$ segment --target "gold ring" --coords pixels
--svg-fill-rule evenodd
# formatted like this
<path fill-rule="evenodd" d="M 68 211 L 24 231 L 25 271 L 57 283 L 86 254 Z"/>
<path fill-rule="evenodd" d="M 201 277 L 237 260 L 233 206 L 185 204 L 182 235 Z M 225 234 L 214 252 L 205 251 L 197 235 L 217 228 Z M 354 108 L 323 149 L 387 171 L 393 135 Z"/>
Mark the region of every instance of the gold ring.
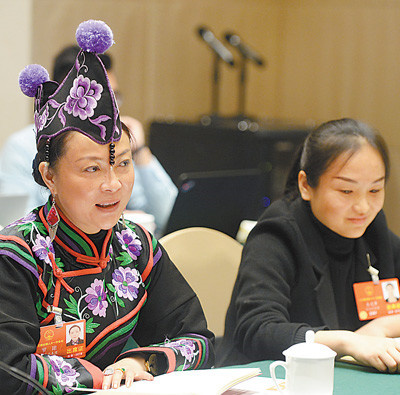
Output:
<path fill-rule="evenodd" d="M 122 374 L 125 374 L 126 370 L 125 368 L 115 368 L 115 371 L 119 371 L 118 370 L 122 372 Z"/>

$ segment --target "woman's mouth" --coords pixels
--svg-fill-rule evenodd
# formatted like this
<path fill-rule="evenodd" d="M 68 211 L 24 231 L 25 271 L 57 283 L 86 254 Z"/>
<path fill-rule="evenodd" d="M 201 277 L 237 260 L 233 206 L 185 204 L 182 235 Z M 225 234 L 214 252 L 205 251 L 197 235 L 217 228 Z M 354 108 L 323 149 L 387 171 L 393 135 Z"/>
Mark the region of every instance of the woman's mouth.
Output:
<path fill-rule="evenodd" d="M 362 225 L 367 221 L 367 217 L 361 217 L 359 218 L 349 218 L 350 222 L 352 222 L 354 224 L 358 225 Z"/>
<path fill-rule="evenodd" d="M 119 202 L 118 200 L 117 202 L 107 203 L 100 204 L 96 204 L 96 207 L 98 207 L 102 209 L 111 209 L 117 206 Z"/>

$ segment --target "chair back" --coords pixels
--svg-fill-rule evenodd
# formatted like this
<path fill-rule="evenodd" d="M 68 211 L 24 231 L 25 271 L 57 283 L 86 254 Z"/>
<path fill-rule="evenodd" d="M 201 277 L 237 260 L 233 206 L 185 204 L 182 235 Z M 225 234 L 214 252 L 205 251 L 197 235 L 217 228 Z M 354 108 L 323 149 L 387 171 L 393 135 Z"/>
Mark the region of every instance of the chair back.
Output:
<path fill-rule="evenodd" d="M 174 263 L 196 293 L 202 305 L 207 321 L 209 329 L 218 337 L 223 336 L 226 314 L 239 266 L 243 247 L 240 243 L 231 237 L 219 231 L 203 227 L 191 227 L 172 232 L 159 240 Z"/>

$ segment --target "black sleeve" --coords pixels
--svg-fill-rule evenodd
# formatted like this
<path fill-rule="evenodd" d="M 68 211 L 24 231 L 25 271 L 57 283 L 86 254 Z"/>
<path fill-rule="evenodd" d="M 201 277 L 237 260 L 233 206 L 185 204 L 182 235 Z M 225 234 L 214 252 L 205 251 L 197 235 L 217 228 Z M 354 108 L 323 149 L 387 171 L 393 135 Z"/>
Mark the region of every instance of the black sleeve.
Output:
<path fill-rule="evenodd" d="M 35 353 L 40 336 L 40 332 L 38 319 L 35 310 L 34 300 L 36 299 L 36 288 L 35 277 L 27 270 L 25 270 L 8 257 L 0 257 L 0 299 L 1 303 L 0 312 L 0 357 L 2 361 L 19 369 L 25 372 L 29 372 L 32 363 L 30 355 Z M 26 392 L 26 386 L 2 371 L 0 373 L 1 382 L 7 387 L 7 393 L 14 394 Z"/>
<path fill-rule="evenodd" d="M 294 344 L 305 340 L 305 332 L 310 329 L 318 330 L 327 328 L 323 327 L 312 328 L 305 322 L 291 322 L 290 315 L 290 309 L 292 304 L 291 291 L 296 280 L 298 259 L 295 255 L 296 248 L 293 239 L 296 232 L 287 230 L 291 224 L 283 224 L 279 221 L 267 221 L 256 227 L 250 235 L 245 246 L 226 321 L 226 331 L 225 336 L 231 337 L 231 341 L 239 351 L 251 361 L 258 360 L 282 358 L 282 351 Z"/>

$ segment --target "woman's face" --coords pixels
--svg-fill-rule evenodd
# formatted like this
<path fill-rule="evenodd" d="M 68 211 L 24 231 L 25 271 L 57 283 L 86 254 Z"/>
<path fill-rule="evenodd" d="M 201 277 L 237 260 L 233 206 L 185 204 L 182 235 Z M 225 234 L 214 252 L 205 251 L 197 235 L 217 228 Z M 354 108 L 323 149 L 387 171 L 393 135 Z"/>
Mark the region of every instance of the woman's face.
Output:
<path fill-rule="evenodd" d="M 328 168 L 321 176 L 317 187 L 313 188 L 308 185 L 304 171 L 299 172 L 299 187 L 302 198 L 310 202 L 311 208 L 315 217 L 327 227 L 341 236 L 349 238 L 357 238 L 362 236 L 367 228 L 374 219 L 383 206 L 385 190 L 385 167 L 381 156 L 377 150 L 365 142 L 349 159 L 348 153 L 341 154 Z"/>
<path fill-rule="evenodd" d="M 109 150 L 109 144 L 103 145 L 97 143 L 79 132 L 71 132 L 70 136 L 66 139 L 64 155 L 60 158 L 55 169 L 45 168 L 42 176 L 56 200 L 57 206 L 72 223 L 84 232 L 90 234 L 96 233 L 102 229 L 110 229 L 117 223 L 130 198 L 134 180 L 134 174 L 129 136 L 123 132 L 120 141 L 115 143 L 115 163 L 112 167 L 109 162 L 110 155 Z"/>

